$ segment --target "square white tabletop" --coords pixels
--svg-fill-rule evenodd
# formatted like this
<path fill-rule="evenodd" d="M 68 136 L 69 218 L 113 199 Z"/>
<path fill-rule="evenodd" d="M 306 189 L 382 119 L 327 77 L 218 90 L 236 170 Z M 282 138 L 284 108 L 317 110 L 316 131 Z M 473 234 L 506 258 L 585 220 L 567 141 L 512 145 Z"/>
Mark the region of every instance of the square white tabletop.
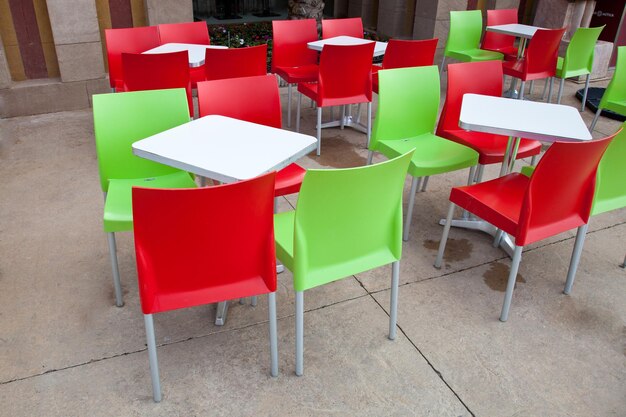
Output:
<path fill-rule="evenodd" d="M 143 52 L 145 54 L 152 54 L 188 51 L 189 59 L 189 67 L 197 67 L 203 65 L 205 60 L 205 53 L 206 49 L 227 49 L 227 46 L 211 45 L 188 44 L 182 43 L 167 43 Z"/>
<path fill-rule="evenodd" d="M 134 143 L 132 147 L 135 155 L 222 182 L 233 182 L 252 178 L 267 172 L 281 169 L 317 148 L 317 141 L 315 137 L 217 115 L 209 115 L 170 129 Z"/>
<path fill-rule="evenodd" d="M 592 138 L 578 110 L 570 106 L 473 94 L 464 94 L 459 121 L 459 126 L 466 130 L 491 133 L 507 136 L 528 138 L 545 142 L 564 141 L 578 141 L 591 140 Z"/>
<path fill-rule="evenodd" d="M 511 24 L 488 26 L 487 25 L 486 30 L 493 32 L 519 37 L 527 39 L 531 39 L 534 35 L 537 30 L 542 28 L 538 27 L 521 24 L 515 24 Z"/>
<path fill-rule="evenodd" d="M 336 37 L 310 42 L 308 44 L 308 48 L 318 51 L 322 51 L 324 44 L 335 45 L 341 45 L 346 46 L 355 45 L 359 45 L 372 42 L 375 42 L 375 47 L 374 51 L 373 56 L 379 56 L 384 55 L 387 47 L 387 42 L 382 42 L 369 40 L 347 36 L 340 36 Z"/>

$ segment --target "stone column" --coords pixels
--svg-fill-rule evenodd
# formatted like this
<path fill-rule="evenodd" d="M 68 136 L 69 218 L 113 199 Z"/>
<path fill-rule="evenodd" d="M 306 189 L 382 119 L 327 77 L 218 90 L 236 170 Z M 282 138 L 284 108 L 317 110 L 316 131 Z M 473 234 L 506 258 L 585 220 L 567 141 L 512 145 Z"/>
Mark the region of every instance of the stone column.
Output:
<path fill-rule="evenodd" d="M 11 75 L 9 69 L 8 64 L 4 50 L 3 43 L 0 38 L 0 89 L 7 88 L 11 85 Z"/>
<path fill-rule="evenodd" d="M 488 9 L 514 9 L 512 8 L 518 9 L 520 1 L 518 0 L 490 0 L 488 3 Z"/>
<path fill-rule="evenodd" d="M 378 8 L 377 30 L 381 34 L 395 38 L 411 39 L 414 35 L 414 23 L 416 19 L 416 3 L 436 3 L 436 0 L 431 0 L 427 2 L 416 0 L 382 0 L 378 2 Z"/>
<path fill-rule="evenodd" d="M 193 5 L 192 0 L 145 0 L 146 10 L 148 25 L 155 25 L 167 23 L 193 22 Z"/>
<path fill-rule="evenodd" d="M 105 72 L 95 2 L 80 0 L 48 0 L 47 4 L 62 81 L 67 82 L 90 80 L 105 77 Z"/>

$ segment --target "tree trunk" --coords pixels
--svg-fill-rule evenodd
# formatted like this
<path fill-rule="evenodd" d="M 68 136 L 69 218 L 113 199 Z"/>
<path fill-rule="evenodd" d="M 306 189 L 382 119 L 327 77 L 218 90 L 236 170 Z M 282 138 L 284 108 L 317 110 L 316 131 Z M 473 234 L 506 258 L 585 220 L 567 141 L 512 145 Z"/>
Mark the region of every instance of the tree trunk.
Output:
<path fill-rule="evenodd" d="M 289 0 L 288 5 L 288 19 L 308 19 L 312 18 L 317 20 L 319 25 L 321 21 L 323 13 L 324 5 L 324 1 L 320 0 Z"/>

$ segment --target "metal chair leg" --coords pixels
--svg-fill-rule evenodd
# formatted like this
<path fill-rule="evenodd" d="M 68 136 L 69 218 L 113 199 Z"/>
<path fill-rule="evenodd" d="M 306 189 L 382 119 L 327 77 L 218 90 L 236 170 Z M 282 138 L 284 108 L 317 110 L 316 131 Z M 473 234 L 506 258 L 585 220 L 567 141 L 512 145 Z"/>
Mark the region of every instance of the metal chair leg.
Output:
<path fill-rule="evenodd" d="M 565 78 L 561 78 L 560 81 L 558 95 L 557 100 L 557 104 L 561 104 L 562 95 L 563 91 Z"/>
<path fill-rule="evenodd" d="M 504 302 L 503 305 L 500 317 L 500 321 L 506 322 L 508 318 L 513 292 L 515 285 L 523 248 L 522 246 L 517 246 L 516 244 L 512 260 L 511 268 L 507 284 Z"/>
<path fill-rule="evenodd" d="M 276 302 L 276 292 L 268 293 L 269 326 L 270 340 L 270 353 L 271 365 L 270 372 L 272 377 L 276 377 L 278 374 L 278 359 L 277 336 L 277 325 Z"/>
<path fill-rule="evenodd" d="M 428 185 L 429 176 L 425 176 L 423 180 L 422 185 L 420 191 L 420 192 L 424 192 L 426 191 L 427 183 Z"/>
<path fill-rule="evenodd" d="M 445 65 L 445 61 L 446 59 L 445 54 L 442 59 L 440 71 L 440 77 L 443 72 L 444 67 Z"/>
<path fill-rule="evenodd" d="M 303 376 L 303 321 L 304 306 L 303 291 L 296 291 L 295 297 L 296 317 L 296 376 Z"/>
<path fill-rule="evenodd" d="M 292 93 L 292 83 L 288 83 L 288 97 L 287 116 L 287 127 L 290 128 L 291 126 L 291 113 Z"/>
<path fill-rule="evenodd" d="M 371 125 L 372 107 L 372 103 L 368 101 L 367 106 L 367 142 L 366 147 L 368 147 L 369 148 L 371 136 Z"/>
<path fill-rule="evenodd" d="M 532 96 L 532 92 L 534 85 L 534 80 L 531 80 L 529 84 L 528 94 L 527 94 L 529 97 Z"/>
<path fill-rule="evenodd" d="M 146 332 L 146 336 L 149 359 L 149 364 L 150 368 L 154 402 L 160 402 L 162 398 L 161 391 L 159 373 L 157 356 L 155 335 L 154 330 L 153 318 L 152 314 L 144 314 L 144 320 Z"/>
<path fill-rule="evenodd" d="M 374 152 L 372 151 L 368 151 L 368 156 L 366 165 L 371 165 L 372 163 L 373 156 Z"/>
<path fill-rule="evenodd" d="M 456 205 L 454 203 L 450 203 L 448 213 L 444 227 L 443 232 L 438 251 L 436 259 L 434 264 L 435 268 L 440 269 L 441 267 L 443 256 L 445 249 L 449 232 L 451 225 L 452 219 Z"/>
<path fill-rule="evenodd" d="M 626 268 L 626 255 L 623 262 L 620 266 L 622 268 Z"/>
<path fill-rule="evenodd" d="M 571 291 L 575 278 L 583 247 L 586 234 L 588 228 L 588 224 L 584 224 L 578 228 L 577 233 L 568 271 L 567 278 L 563 293 L 569 295 Z"/>
<path fill-rule="evenodd" d="M 590 133 L 593 133 L 596 123 L 601 113 L 602 109 L 600 108 L 599 107 L 595 114 L 589 129 Z"/>
<path fill-rule="evenodd" d="M 412 217 L 414 203 L 415 199 L 415 195 L 419 186 L 421 182 L 421 177 L 413 177 L 412 180 L 409 199 L 406 216 L 404 224 L 403 239 L 404 241 L 408 241 L 409 237 L 410 226 Z"/>
<path fill-rule="evenodd" d="M 548 101 L 546 102 L 550 103 L 551 101 L 552 91 L 553 89 L 554 77 L 551 77 L 550 80 L 549 84 Z"/>
<path fill-rule="evenodd" d="M 299 93 L 298 96 L 297 106 L 296 117 L 296 132 L 299 132 L 300 130 L 300 114 L 302 97 L 302 93 Z"/>
<path fill-rule="evenodd" d="M 522 79 L 521 84 L 518 97 L 519 100 L 523 100 L 524 98 L 525 80 L 524 82 Z"/>
<path fill-rule="evenodd" d="M 584 112 L 585 109 L 587 96 L 590 79 L 590 74 L 587 74 L 583 95 L 581 108 L 581 112 Z"/>
<path fill-rule="evenodd" d="M 117 307 L 121 307 L 124 305 L 122 292 L 121 285 L 121 281 L 119 271 L 117 256 L 116 244 L 115 235 L 113 232 L 108 232 L 107 235 L 108 244 L 110 255 L 110 260 L 112 268 L 113 277 L 115 294 L 116 304 Z"/>
<path fill-rule="evenodd" d="M 321 144 L 322 114 L 322 107 L 318 106 L 317 111 L 317 156 L 320 156 L 321 150 Z"/>
<path fill-rule="evenodd" d="M 390 303 L 390 315 L 389 330 L 389 334 L 388 338 L 395 341 L 397 333 L 397 310 L 398 298 L 399 276 L 399 261 L 392 262 L 392 278 L 391 282 Z"/>

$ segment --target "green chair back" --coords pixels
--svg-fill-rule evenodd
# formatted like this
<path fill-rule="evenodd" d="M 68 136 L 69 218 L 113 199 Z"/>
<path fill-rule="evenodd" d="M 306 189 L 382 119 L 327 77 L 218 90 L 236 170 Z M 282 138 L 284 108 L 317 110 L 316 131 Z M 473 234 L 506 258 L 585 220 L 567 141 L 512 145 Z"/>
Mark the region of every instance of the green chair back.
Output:
<path fill-rule="evenodd" d="M 379 95 L 379 100 L 369 150 L 377 150 L 378 141 L 385 140 L 400 140 L 434 132 L 440 100 L 440 87 L 439 73 L 436 66 L 424 66 L 383 70 L 379 71 L 379 90 L 384 93 Z"/>
<path fill-rule="evenodd" d="M 594 199 L 591 214 L 594 215 L 621 208 L 626 207 L 626 165 L 625 161 L 626 153 L 626 122 L 622 126 L 622 130 L 611 142 L 605 152 L 598 166 Z"/>
<path fill-rule="evenodd" d="M 295 213 L 293 259 L 294 290 L 302 291 L 399 260 L 402 252 L 402 196 L 407 169 L 413 150 L 401 156 L 375 165 L 347 169 L 325 170 L 308 170 L 302 184 Z"/>
<path fill-rule="evenodd" d="M 449 51 L 458 51 L 476 49 L 479 47 L 482 31 L 482 12 L 479 10 L 470 10 L 466 11 L 450 11 L 450 28 L 444 52 L 445 55 L 448 55 Z"/>
<path fill-rule="evenodd" d="M 157 90 L 93 95 L 94 127 L 100 177 L 102 190 L 107 192 L 110 179 L 126 179 L 154 177 L 179 172 L 180 170 L 137 157 L 132 152 L 132 144 L 137 141 L 190 121 L 185 89 Z"/>
<path fill-rule="evenodd" d="M 626 46 L 619 46 L 617 53 L 617 60 L 615 70 L 612 78 L 601 100 L 599 107 L 604 109 L 604 107 L 624 115 L 624 108 L 626 105 Z M 610 102 L 622 102 L 621 105 L 612 106 Z"/>
<path fill-rule="evenodd" d="M 592 28 L 578 28 L 571 40 L 562 63 L 557 70 L 557 76 L 560 78 L 566 78 L 589 74 L 591 73 L 592 69 L 595 45 L 604 26 Z"/>

